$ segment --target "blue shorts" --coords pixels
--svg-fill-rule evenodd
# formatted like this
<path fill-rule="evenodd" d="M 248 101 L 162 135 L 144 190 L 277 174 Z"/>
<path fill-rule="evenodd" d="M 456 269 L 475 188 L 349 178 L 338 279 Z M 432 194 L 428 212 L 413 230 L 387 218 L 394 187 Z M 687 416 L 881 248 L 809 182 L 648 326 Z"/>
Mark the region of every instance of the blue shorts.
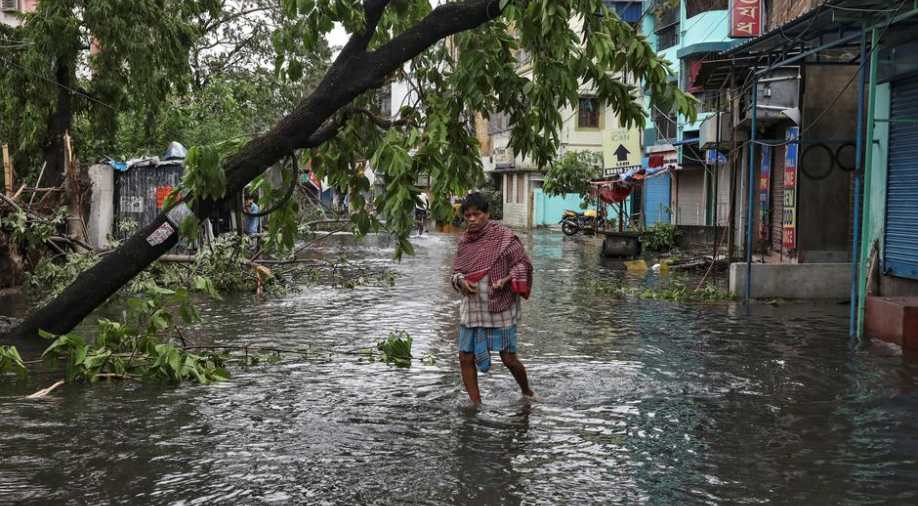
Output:
<path fill-rule="evenodd" d="M 516 325 L 503 328 L 470 327 L 460 326 L 459 333 L 459 352 L 474 353 L 476 365 L 481 372 L 486 372 L 491 368 L 490 351 L 496 351 L 500 352 L 507 351 L 513 353 L 517 353 L 517 330 Z"/>

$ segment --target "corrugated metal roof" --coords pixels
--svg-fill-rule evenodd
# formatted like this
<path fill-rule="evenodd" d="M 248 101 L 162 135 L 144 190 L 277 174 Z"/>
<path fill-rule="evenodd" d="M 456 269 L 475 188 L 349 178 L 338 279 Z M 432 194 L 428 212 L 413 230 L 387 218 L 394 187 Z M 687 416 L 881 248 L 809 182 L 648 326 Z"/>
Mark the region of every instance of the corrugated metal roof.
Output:
<path fill-rule="evenodd" d="M 829 3 L 829 1 L 758 37 L 744 42 L 730 49 L 721 52 L 703 64 L 695 81 L 709 89 L 721 88 L 732 71 L 739 71 L 742 75 L 749 67 L 760 66 L 772 55 L 790 56 L 809 50 L 842 38 L 862 29 L 864 23 L 869 22 L 870 14 L 882 18 L 895 13 L 898 9 L 891 9 L 889 0 L 835 0 Z M 904 3 L 898 5 L 906 7 Z M 835 50 L 846 48 L 843 46 Z"/>

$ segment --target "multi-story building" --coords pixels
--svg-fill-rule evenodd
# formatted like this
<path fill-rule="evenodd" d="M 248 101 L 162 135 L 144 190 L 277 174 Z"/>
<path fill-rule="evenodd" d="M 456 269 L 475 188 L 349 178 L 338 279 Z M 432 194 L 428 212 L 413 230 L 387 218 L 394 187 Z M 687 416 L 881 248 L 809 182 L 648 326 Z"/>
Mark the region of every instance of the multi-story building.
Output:
<path fill-rule="evenodd" d="M 735 170 L 735 242 L 747 261 L 731 267 L 731 286 L 739 293 L 759 297 L 834 297 L 851 299 L 851 333 L 892 339 L 907 347 L 918 347 L 918 325 L 908 319 L 918 312 L 918 169 L 913 140 L 918 133 L 918 61 L 913 32 L 918 13 L 915 3 L 874 0 L 837 0 L 829 3 L 813 0 L 733 0 L 732 29 L 751 26 L 762 33 L 704 62 L 691 83 L 710 91 L 726 90 L 730 100 L 724 114 L 706 120 L 699 143 L 726 151 Z M 719 119 L 721 132 L 710 123 Z"/>
<path fill-rule="evenodd" d="M 660 107 L 647 99 L 646 108 L 651 121 L 644 133 L 644 147 L 649 168 L 659 172 L 644 181 L 643 204 L 644 223 L 649 226 L 658 223 L 671 223 L 679 225 L 709 225 L 726 223 L 728 211 L 729 169 L 715 158 L 709 160 L 697 145 L 701 123 L 712 114 L 716 106 L 716 96 L 693 84 L 702 61 L 738 43 L 729 35 L 728 0 L 683 0 L 675 2 L 664 2 L 660 0 L 648 0 L 643 3 L 642 31 L 661 56 L 670 61 L 681 88 L 699 98 L 700 108 L 697 121 L 689 123 L 686 119 Z"/>
<path fill-rule="evenodd" d="M 38 0 L 0 0 L 0 24 L 12 26 L 18 26 L 22 23 L 20 14 L 24 12 L 34 12 L 37 6 Z"/>
<path fill-rule="evenodd" d="M 487 119 L 480 119 L 477 126 L 482 147 L 482 160 L 486 173 L 503 195 L 503 222 L 515 227 L 557 226 L 565 209 L 580 209 L 580 195 L 548 196 L 543 192 L 544 170 L 528 159 L 515 154 L 509 146 L 511 126 L 502 114 L 493 114 Z M 576 107 L 562 110 L 563 125 L 560 131 L 561 154 L 567 151 L 587 151 L 595 153 L 602 162 L 602 170 L 608 174 L 629 168 L 621 164 L 640 166 L 640 133 L 636 128 L 622 129 L 613 111 L 602 104 L 588 85 L 583 85 Z M 641 2 L 607 0 L 606 4 L 624 20 L 635 24 L 639 22 L 641 14 Z M 524 76 L 531 75 L 531 70 L 525 54 L 520 54 L 518 71 Z"/>

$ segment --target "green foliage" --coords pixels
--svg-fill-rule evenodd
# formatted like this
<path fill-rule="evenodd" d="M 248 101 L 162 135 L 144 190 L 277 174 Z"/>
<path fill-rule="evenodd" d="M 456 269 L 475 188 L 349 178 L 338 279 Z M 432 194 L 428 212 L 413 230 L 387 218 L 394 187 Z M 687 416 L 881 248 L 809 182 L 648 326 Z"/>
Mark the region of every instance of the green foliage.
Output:
<path fill-rule="evenodd" d="M 161 112 L 161 106 L 170 94 L 187 86 L 190 77 L 189 52 L 201 35 L 193 20 L 211 15 L 219 10 L 220 0 L 138 2 L 126 0 L 57 0 L 38 2 L 37 11 L 26 15 L 22 27 L 4 30 L 2 40 L 17 42 L 0 46 L 0 60 L 5 68 L 17 70 L 0 73 L 0 88 L 16 92 L 0 94 L 0 137 L 10 141 L 22 176 L 41 167 L 42 149 L 50 142 L 49 117 L 54 113 L 63 114 L 68 125 L 73 118 L 72 131 L 78 158 L 85 160 L 94 159 L 113 148 L 121 116 L 128 111 L 149 121 Z M 59 96 L 74 100 L 72 111 L 59 110 Z M 90 40 L 101 51 L 90 51 Z"/>
<path fill-rule="evenodd" d="M 490 219 L 501 220 L 503 217 L 503 193 L 498 189 L 488 187 L 480 191 L 488 203 L 489 213 Z"/>
<path fill-rule="evenodd" d="M 650 227 L 643 233 L 641 238 L 643 247 L 649 251 L 661 252 L 662 251 L 671 251 L 677 247 L 678 240 L 680 233 L 676 226 L 671 224 L 657 223 Z"/>
<path fill-rule="evenodd" d="M 64 222 L 64 209 L 59 209 L 52 217 L 29 217 L 23 209 L 17 209 L 4 216 L 0 214 L 0 228 L 4 229 L 9 231 L 13 242 L 22 244 L 29 249 L 39 248 L 52 236 L 56 233 L 57 228 Z"/>
<path fill-rule="evenodd" d="M 713 283 L 709 282 L 702 287 L 697 289 L 689 287 L 681 279 L 674 279 L 660 287 L 637 288 L 624 286 L 620 284 L 601 280 L 593 280 L 587 281 L 584 287 L 591 294 L 597 296 L 610 297 L 615 299 L 636 298 L 644 300 L 654 300 L 678 302 L 710 302 L 732 300 L 736 299 L 727 291 L 723 290 Z"/>
<path fill-rule="evenodd" d="M 384 228 L 396 238 L 396 256 L 413 251 L 408 238 L 414 226 L 414 206 L 419 190 L 415 185 L 420 175 L 430 175 L 432 218 L 442 222 L 453 218 L 449 199 L 483 183 L 479 147 L 472 125 L 476 116 L 506 116 L 510 126 L 510 146 L 515 156 L 527 158 L 540 167 L 553 166 L 556 192 L 584 192 L 585 172 L 580 164 L 557 162 L 565 111 L 575 110 L 582 90 L 587 89 L 613 112 L 623 127 L 640 127 L 645 123 L 641 84 L 657 107 L 694 118 L 695 100 L 677 88 L 669 62 L 658 57 L 644 37 L 610 11 L 601 0 L 508 0 L 500 3 L 502 15 L 493 21 L 431 46 L 390 77 L 406 82 L 414 94 L 398 105 L 400 124 L 385 128 L 364 114 L 340 113 L 343 124 L 336 137 L 310 154 L 314 170 L 340 192 L 349 193 L 355 230 L 360 234 Z M 273 36 L 278 74 L 299 74 L 294 64 L 303 52 L 315 47 L 338 21 L 351 33 L 363 32 L 363 13 L 357 0 L 314 1 L 283 0 L 286 25 Z M 387 6 L 368 46 L 372 50 L 385 45 L 432 12 L 429 0 L 399 0 Z M 369 185 L 362 176 L 361 161 L 366 159 L 384 185 L 373 197 L 378 216 L 367 214 L 364 198 Z M 350 106 L 388 118 L 390 111 L 381 109 L 376 89 L 357 97 Z M 564 174 L 566 168 L 575 168 L 574 174 Z"/>
<path fill-rule="evenodd" d="M 217 237 L 209 246 L 199 248 L 191 263 L 156 262 L 133 279 L 125 288 L 128 294 L 142 293 L 150 283 L 173 289 L 189 287 L 214 299 L 219 299 L 221 294 L 254 292 L 258 284 L 258 276 L 252 265 L 248 263 L 245 254 L 252 251 L 254 243 L 253 238 L 232 234 L 225 234 Z M 275 276 L 263 280 L 263 289 L 269 293 L 282 293 L 285 289 Z"/>
<path fill-rule="evenodd" d="M 667 286 L 660 289 L 645 289 L 639 293 L 639 298 L 649 300 L 664 300 L 678 302 L 708 302 L 730 300 L 734 300 L 734 298 L 730 293 L 719 288 L 714 284 L 709 282 L 699 289 L 693 289 L 688 287 L 682 282 L 678 280 L 674 280 Z"/>
<path fill-rule="evenodd" d="M 282 359 L 281 353 L 277 351 L 264 351 L 254 350 L 253 354 L 247 352 L 240 358 L 242 365 L 247 366 L 253 366 L 263 364 L 278 364 Z M 302 352 L 290 351 L 290 353 L 296 353 L 301 354 L 305 358 L 308 352 Z"/>
<path fill-rule="evenodd" d="M 601 154 L 587 151 L 569 151 L 562 156 L 560 160 L 550 165 L 546 174 L 543 188 L 546 194 L 554 196 L 560 196 L 573 193 L 585 198 L 590 194 L 590 181 L 600 175 L 600 168 L 602 163 Z"/>
<path fill-rule="evenodd" d="M 26 273 L 25 286 L 30 294 L 38 297 L 40 302 L 47 301 L 54 298 L 82 272 L 96 264 L 101 258 L 92 254 L 74 253 L 63 259 L 54 258 L 49 256 L 42 257 L 34 268 Z"/>
<path fill-rule="evenodd" d="M 294 248 L 296 240 L 301 236 L 300 219 L 301 210 L 297 200 L 292 198 L 284 201 L 290 185 L 295 184 L 299 177 L 299 171 L 285 170 L 281 183 L 278 187 L 274 188 L 267 184 L 262 185 L 262 201 L 264 205 L 263 210 L 269 207 L 275 209 L 271 214 L 263 218 L 267 220 L 266 235 L 264 246 L 266 250 L 276 255 L 285 255 L 290 253 Z M 294 170 L 297 163 L 294 159 Z"/>
<path fill-rule="evenodd" d="M 14 372 L 20 374 L 25 374 L 27 371 L 26 367 L 16 347 L 12 346 L 0 345 L 0 374 L 10 372 Z"/>
<path fill-rule="evenodd" d="M 193 198 L 201 198 L 218 200 L 226 194 L 226 177 L 223 167 L 224 160 L 236 152 L 243 143 L 244 139 L 237 138 L 206 145 L 200 145 L 189 147 L 185 161 L 185 170 L 182 180 L 182 189 L 188 191 Z"/>
<path fill-rule="evenodd" d="M 198 322 L 199 316 L 192 303 L 190 291 L 186 289 L 171 290 L 149 283 L 144 286 L 141 295 L 127 300 L 120 320 L 101 319 L 97 322 L 97 338 L 91 342 L 75 334 L 56 336 L 42 332 L 43 337 L 53 340 L 41 356 L 55 365 L 62 361 L 67 382 L 84 381 L 93 382 L 102 377 L 134 378 L 179 383 L 190 380 L 204 384 L 229 378 L 221 356 L 209 354 L 194 354 L 175 344 L 175 340 L 184 341 L 180 325 Z"/>
<path fill-rule="evenodd" d="M 381 352 L 381 356 L 380 360 L 386 363 L 400 367 L 406 368 L 411 366 L 412 356 L 411 350 L 413 339 L 406 331 L 401 330 L 390 333 L 386 339 L 377 343 L 377 349 Z"/>

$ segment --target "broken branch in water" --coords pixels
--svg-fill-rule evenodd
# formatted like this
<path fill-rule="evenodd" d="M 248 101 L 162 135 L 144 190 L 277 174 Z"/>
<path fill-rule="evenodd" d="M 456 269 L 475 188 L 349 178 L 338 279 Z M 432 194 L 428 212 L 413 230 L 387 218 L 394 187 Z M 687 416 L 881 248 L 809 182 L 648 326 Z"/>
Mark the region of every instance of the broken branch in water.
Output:
<path fill-rule="evenodd" d="M 65 380 L 60 380 L 55 383 L 49 387 L 38 391 L 32 394 L 25 397 L 25 398 L 30 400 L 43 398 L 45 397 L 54 390 L 61 386 L 65 384 Z"/>

